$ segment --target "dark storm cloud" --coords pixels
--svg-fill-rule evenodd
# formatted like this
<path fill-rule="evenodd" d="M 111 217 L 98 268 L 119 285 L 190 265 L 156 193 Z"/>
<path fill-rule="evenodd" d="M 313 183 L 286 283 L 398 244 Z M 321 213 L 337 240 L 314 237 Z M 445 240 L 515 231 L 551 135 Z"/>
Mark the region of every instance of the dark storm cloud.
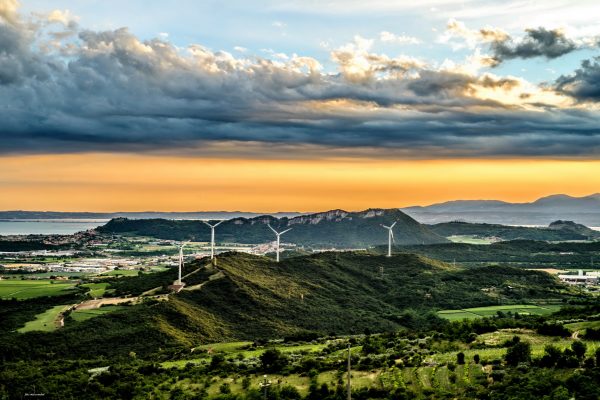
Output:
<path fill-rule="evenodd" d="M 574 74 L 559 77 L 556 81 L 556 89 L 580 101 L 600 101 L 600 57 L 596 57 L 592 60 L 586 60 L 582 62 L 581 67 L 574 72 Z"/>
<path fill-rule="evenodd" d="M 259 58 L 238 59 L 225 52 L 215 52 L 198 45 L 182 50 L 163 40 L 141 41 L 125 29 L 103 32 L 79 31 L 75 40 L 71 34 L 45 36 L 49 43 L 40 43 L 40 28 L 5 18 L 0 27 L 0 150 L 4 154 L 104 151 L 169 151 L 203 154 L 219 150 L 217 143 L 236 143 L 236 152 L 248 142 L 248 152 L 260 151 L 258 144 L 296 149 L 318 146 L 327 149 L 383 149 L 389 154 L 416 155 L 423 157 L 450 156 L 549 156 L 590 157 L 598 154 L 598 115 L 593 112 L 576 112 L 538 105 L 534 111 L 476 96 L 479 88 L 509 92 L 521 84 L 519 80 L 488 75 L 474 76 L 460 71 L 433 69 L 411 59 L 395 59 L 350 48 L 336 52 L 332 57 L 339 65 L 340 74 L 325 74 L 316 60 L 306 57 L 294 57 L 283 63 Z M 64 32 L 73 32 L 77 27 L 69 23 Z"/>
<path fill-rule="evenodd" d="M 568 38 L 560 30 L 548 30 L 542 27 L 535 29 L 528 29 L 524 38 L 520 41 L 516 41 L 508 36 L 498 40 L 491 41 L 490 45 L 494 59 L 498 64 L 506 60 L 518 58 L 525 59 L 536 57 L 545 57 L 549 59 L 553 59 L 569 53 L 579 48 L 574 41 Z"/>

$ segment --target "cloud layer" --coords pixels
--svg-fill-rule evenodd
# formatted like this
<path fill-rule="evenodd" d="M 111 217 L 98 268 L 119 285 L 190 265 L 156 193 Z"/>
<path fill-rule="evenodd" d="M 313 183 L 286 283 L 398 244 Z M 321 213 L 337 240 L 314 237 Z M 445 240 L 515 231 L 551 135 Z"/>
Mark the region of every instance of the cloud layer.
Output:
<path fill-rule="evenodd" d="M 490 56 L 475 56 L 461 64 L 447 62 L 437 66 L 409 56 L 390 56 L 372 51 L 373 41 L 357 36 L 353 42 L 330 52 L 337 71 L 326 71 L 321 62 L 311 57 L 292 55 L 270 59 L 248 56 L 239 57 L 194 44 L 183 50 L 162 39 L 142 41 L 125 29 L 97 32 L 81 28 L 70 14 L 58 12 L 28 20 L 18 17 L 15 1 L 0 0 L 0 149 L 1 153 L 116 151 L 176 151 L 203 154 L 210 151 L 227 153 L 226 142 L 235 146 L 236 155 L 247 142 L 249 152 L 267 151 L 274 145 L 311 157 L 306 150 L 315 147 L 359 153 L 367 149 L 385 149 L 386 153 L 400 157 L 480 157 L 499 156 L 596 157 L 600 151 L 599 114 L 594 108 L 580 106 L 580 102 L 598 100 L 598 63 L 585 63 L 573 76 L 560 78 L 555 87 L 540 88 L 514 77 L 502 77 L 478 71 L 491 63 Z M 574 50 L 574 44 L 558 32 L 542 29 L 530 30 L 519 42 L 497 31 L 481 30 L 478 35 L 490 44 L 494 61 L 539 56 L 554 58 Z M 415 44 L 418 40 L 385 32 L 384 40 Z"/>

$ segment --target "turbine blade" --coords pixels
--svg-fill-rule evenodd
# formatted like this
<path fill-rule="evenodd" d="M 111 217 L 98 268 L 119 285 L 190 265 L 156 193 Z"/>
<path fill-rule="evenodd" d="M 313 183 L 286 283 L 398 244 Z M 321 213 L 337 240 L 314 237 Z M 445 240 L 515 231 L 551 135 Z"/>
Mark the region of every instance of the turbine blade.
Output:
<path fill-rule="evenodd" d="M 283 231 L 278 235 L 282 235 L 287 232 L 293 229 L 291 228 L 288 229 Z"/>
<path fill-rule="evenodd" d="M 390 227 L 390 229 L 394 227 L 396 225 L 397 221 L 395 221 Z"/>
<path fill-rule="evenodd" d="M 270 229 L 277 235 L 279 235 L 279 234 L 273 227 L 272 228 L 270 224 L 267 224 Z"/>
<path fill-rule="evenodd" d="M 216 227 L 222 223 L 226 221 L 224 220 L 222 220 L 220 221 L 213 226 L 214 227 Z"/>
<path fill-rule="evenodd" d="M 386 229 L 391 229 L 391 228 L 385 225 L 382 224 L 380 225 Z"/>
<path fill-rule="evenodd" d="M 212 225 L 206 221 L 202 220 L 201 222 L 202 222 L 212 228 Z"/>

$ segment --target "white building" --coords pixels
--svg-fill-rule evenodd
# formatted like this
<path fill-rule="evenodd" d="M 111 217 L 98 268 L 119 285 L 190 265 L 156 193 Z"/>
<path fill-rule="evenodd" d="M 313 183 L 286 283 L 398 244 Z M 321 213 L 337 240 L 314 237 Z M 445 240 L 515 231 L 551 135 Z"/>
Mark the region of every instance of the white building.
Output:
<path fill-rule="evenodd" d="M 579 270 L 577 275 L 562 274 L 558 276 L 561 281 L 570 284 L 575 285 L 590 286 L 597 285 L 599 281 L 599 278 L 597 274 L 586 274 L 581 270 Z"/>

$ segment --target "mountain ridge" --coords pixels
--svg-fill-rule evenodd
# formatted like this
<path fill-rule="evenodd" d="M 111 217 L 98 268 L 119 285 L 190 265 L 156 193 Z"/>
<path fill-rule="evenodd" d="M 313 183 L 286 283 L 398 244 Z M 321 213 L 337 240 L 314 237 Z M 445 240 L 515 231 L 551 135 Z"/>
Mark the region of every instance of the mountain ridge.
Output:
<path fill-rule="evenodd" d="M 256 244 L 274 241 L 274 236 L 268 225 L 278 230 L 291 229 L 283 238 L 286 242 L 303 246 L 353 248 L 363 248 L 388 242 L 387 231 L 380 226 L 397 223 L 394 230 L 396 242 L 400 244 L 422 244 L 443 243 L 449 241 L 432 231 L 398 209 L 385 209 L 373 208 L 357 212 L 353 212 L 337 209 L 319 213 L 303 215 L 290 218 L 286 217 L 278 218 L 267 215 L 250 218 L 239 217 L 224 221 L 216 229 L 218 243 L 235 243 Z M 124 234 L 128 233 L 143 236 L 149 236 L 164 239 L 206 241 L 210 240 L 210 229 L 200 221 L 180 221 L 157 219 L 134 220 L 119 218 L 95 229 L 100 233 L 113 234 Z"/>
<path fill-rule="evenodd" d="M 416 206 L 400 208 L 420 222 L 428 224 L 461 220 L 469 222 L 523 225 L 546 225 L 557 220 L 569 220 L 589 226 L 600 226 L 600 194 L 596 193 L 587 196 L 577 197 L 564 194 L 558 194 L 542 197 L 532 202 L 516 203 L 494 200 L 456 200 L 424 206 Z"/>

